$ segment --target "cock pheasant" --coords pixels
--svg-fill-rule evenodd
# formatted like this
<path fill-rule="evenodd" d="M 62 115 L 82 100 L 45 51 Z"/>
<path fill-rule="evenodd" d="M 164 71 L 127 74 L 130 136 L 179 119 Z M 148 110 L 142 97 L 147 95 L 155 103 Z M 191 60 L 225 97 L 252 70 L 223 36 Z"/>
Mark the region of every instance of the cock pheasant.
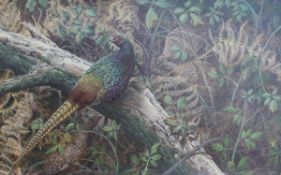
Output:
<path fill-rule="evenodd" d="M 16 161 L 14 166 L 18 164 L 23 158 L 26 155 L 56 126 L 63 121 L 78 109 L 86 106 L 93 103 L 98 104 L 105 101 L 109 101 L 113 99 L 123 90 L 124 90 L 133 74 L 135 69 L 135 63 L 133 49 L 131 44 L 128 40 L 123 38 L 119 36 L 115 36 L 113 42 L 116 46 L 120 48 L 119 50 L 114 52 L 111 54 L 100 59 L 91 66 L 82 76 L 73 88 L 70 93 L 68 98 L 57 110 L 48 120 L 43 126 L 33 137 L 28 143 L 25 147 Z"/>

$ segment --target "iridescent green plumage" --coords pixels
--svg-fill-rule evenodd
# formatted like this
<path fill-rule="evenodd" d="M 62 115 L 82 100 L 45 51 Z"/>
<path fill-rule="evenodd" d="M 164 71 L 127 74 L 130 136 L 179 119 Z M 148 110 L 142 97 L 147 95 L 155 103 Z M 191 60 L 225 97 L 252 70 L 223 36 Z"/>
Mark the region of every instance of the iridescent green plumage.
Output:
<path fill-rule="evenodd" d="M 89 69 L 86 73 L 86 74 L 97 75 L 102 78 L 105 88 L 108 90 L 122 80 L 122 78 L 126 73 L 125 67 L 121 64 L 120 64 L 118 60 L 114 59 L 111 59 L 112 55 L 110 56 L 108 56 L 100 60 Z"/>

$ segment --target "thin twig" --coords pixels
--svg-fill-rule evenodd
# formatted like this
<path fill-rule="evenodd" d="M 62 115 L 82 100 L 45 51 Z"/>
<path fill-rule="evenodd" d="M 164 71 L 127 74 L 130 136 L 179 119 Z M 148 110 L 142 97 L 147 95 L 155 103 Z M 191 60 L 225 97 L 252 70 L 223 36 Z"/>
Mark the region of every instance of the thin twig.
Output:
<path fill-rule="evenodd" d="M 233 92 L 230 104 L 232 106 L 236 96 L 237 92 L 239 88 L 240 83 L 242 79 L 242 76 L 240 76 L 238 82 L 234 84 L 235 86 L 235 88 Z"/>
<path fill-rule="evenodd" d="M 268 38 L 263 48 L 263 51 L 266 49 L 269 43 L 276 34 L 281 28 L 281 24 L 278 28 L 275 28 L 277 29 L 273 32 L 271 34 Z"/>
<path fill-rule="evenodd" d="M 238 136 L 236 140 L 236 142 L 234 146 L 231 158 L 232 161 L 236 160 L 235 159 L 236 154 L 238 147 L 238 146 L 240 142 L 242 134 L 244 130 L 245 125 L 253 118 L 257 115 L 260 110 L 259 108 L 254 114 L 249 117 L 249 119 L 246 119 L 247 115 L 246 111 L 245 113 L 244 111 L 243 117 L 241 121 L 240 129 L 239 132 Z M 245 102 L 244 109 L 246 110 L 248 107 L 247 102 Z"/>

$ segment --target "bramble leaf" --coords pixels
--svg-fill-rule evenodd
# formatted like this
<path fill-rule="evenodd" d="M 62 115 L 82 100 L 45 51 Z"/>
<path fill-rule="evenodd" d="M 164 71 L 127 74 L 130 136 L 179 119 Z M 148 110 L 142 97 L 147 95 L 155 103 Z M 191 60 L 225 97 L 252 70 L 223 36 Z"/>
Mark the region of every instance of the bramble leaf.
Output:
<path fill-rule="evenodd" d="M 272 100 L 269 104 L 269 108 L 272 113 L 276 112 L 278 109 L 278 104 L 276 100 Z"/>
<path fill-rule="evenodd" d="M 178 109 L 182 109 L 186 107 L 185 97 L 182 97 L 178 99 L 177 103 L 177 107 Z"/>
<path fill-rule="evenodd" d="M 158 16 L 154 9 L 151 7 L 148 11 L 146 15 L 145 22 L 146 25 L 148 29 L 152 29 L 156 24 L 158 20 Z"/>
<path fill-rule="evenodd" d="M 172 102 L 172 97 L 169 95 L 165 95 L 164 97 L 164 101 L 167 105 L 171 105 L 173 101 Z"/>

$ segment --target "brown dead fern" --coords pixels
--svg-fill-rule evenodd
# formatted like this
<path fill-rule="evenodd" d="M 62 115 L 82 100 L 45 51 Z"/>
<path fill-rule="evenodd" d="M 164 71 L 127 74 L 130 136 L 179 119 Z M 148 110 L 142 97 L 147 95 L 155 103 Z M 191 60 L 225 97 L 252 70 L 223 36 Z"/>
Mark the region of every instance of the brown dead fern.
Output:
<path fill-rule="evenodd" d="M 198 139 L 198 128 L 201 120 L 204 114 L 204 107 L 202 103 L 202 99 L 200 98 L 202 91 L 200 92 L 198 87 L 203 87 L 202 78 L 201 63 L 196 61 L 190 61 L 182 62 L 173 51 L 173 46 L 178 45 L 182 53 L 187 53 L 191 56 L 195 57 L 204 44 L 198 35 L 190 29 L 185 32 L 177 29 L 168 34 L 166 40 L 163 54 L 154 62 L 157 66 L 153 69 L 152 90 L 158 100 L 162 101 L 165 109 L 171 116 L 164 122 L 171 127 L 173 132 L 178 134 L 181 140 L 185 140 L 186 136 L 190 139 Z"/>
<path fill-rule="evenodd" d="M 13 93 L 8 93 L 4 95 L 0 98 L 0 123 L 3 123 L 4 118 L 12 113 L 12 109 L 11 107 L 14 102 L 14 98 L 12 94 Z M 15 74 L 12 70 L 8 69 L 4 69 L 0 71 L 0 84 L 6 80 L 12 78 Z"/>
<path fill-rule="evenodd" d="M 22 149 L 22 136 L 27 134 L 29 131 L 26 126 L 29 122 L 31 118 L 33 113 L 32 111 L 32 107 L 33 95 L 29 93 L 21 92 L 13 93 L 14 98 L 15 101 L 10 108 L 14 109 L 13 110 L 13 114 L 9 113 L 9 116 L 4 116 L 4 123 L 1 127 L 0 132 L 0 172 L 4 175 L 8 175 L 12 168 L 14 162 L 19 155 Z"/>
<path fill-rule="evenodd" d="M 209 32 L 209 36 L 214 46 L 211 50 L 216 56 L 217 54 L 219 62 L 223 64 L 228 67 L 232 67 L 240 64 L 248 57 L 254 57 L 260 61 L 262 70 L 266 70 L 271 72 L 277 75 L 278 79 L 281 80 L 281 73 L 280 68 L 281 66 L 277 52 L 271 47 L 266 48 L 265 46 L 268 41 L 267 40 L 266 36 L 262 33 L 256 36 L 253 36 L 249 33 L 252 33 L 250 28 L 247 22 L 246 22 L 237 29 L 232 22 L 233 21 L 229 21 L 222 25 L 219 32 L 217 39 L 214 38 L 212 32 Z"/>
<path fill-rule="evenodd" d="M 3 96 L 0 100 L 0 112 L 1 120 L 0 118 L 1 123 L 0 134 L 0 175 L 8 175 L 12 168 L 14 162 L 19 155 L 21 151 L 22 147 L 21 143 L 22 139 L 22 136 L 28 133 L 28 130 L 25 125 L 28 123 L 32 116 L 32 109 L 33 95 L 29 93 L 21 92 L 16 93 L 8 93 Z M 0 83 L 8 79 L 12 78 L 15 74 L 12 70 L 8 69 L 0 70 Z"/>
<path fill-rule="evenodd" d="M 29 31 L 25 28 L 23 27 L 22 23 L 21 12 L 17 5 L 17 1 L 8 1 L 2 0 L 4 1 L 0 1 L 0 28 L 1 26 L 5 29 L 9 31 L 10 31 L 23 34 L 23 35 L 30 36 L 30 35 Z"/>

